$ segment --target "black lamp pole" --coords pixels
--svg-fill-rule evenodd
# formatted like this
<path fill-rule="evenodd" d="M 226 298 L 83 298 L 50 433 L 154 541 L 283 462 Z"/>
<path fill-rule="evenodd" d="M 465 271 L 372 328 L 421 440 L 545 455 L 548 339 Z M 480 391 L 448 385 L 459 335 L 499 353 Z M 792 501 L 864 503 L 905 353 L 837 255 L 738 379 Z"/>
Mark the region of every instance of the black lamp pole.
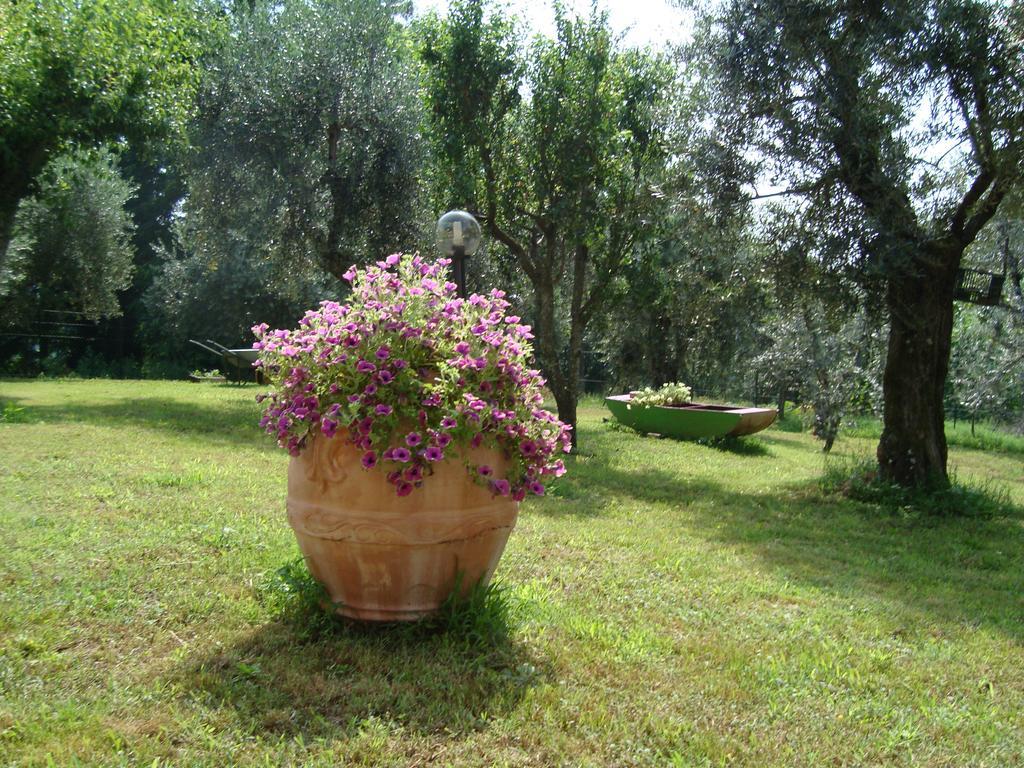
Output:
<path fill-rule="evenodd" d="M 460 210 L 453 210 L 442 215 L 438 221 L 436 233 L 438 247 L 442 254 L 451 260 L 451 275 L 457 289 L 457 297 L 467 299 L 466 270 L 465 261 L 475 253 L 480 244 L 481 230 L 479 223 L 470 213 Z"/>
<path fill-rule="evenodd" d="M 457 286 L 457 296 L 463 299 L 467 298 L 465 271 L 465 247 L 461 245 L 453 246 L 452 259 L 453 257 L 453 270 L 454 280 Z"/>

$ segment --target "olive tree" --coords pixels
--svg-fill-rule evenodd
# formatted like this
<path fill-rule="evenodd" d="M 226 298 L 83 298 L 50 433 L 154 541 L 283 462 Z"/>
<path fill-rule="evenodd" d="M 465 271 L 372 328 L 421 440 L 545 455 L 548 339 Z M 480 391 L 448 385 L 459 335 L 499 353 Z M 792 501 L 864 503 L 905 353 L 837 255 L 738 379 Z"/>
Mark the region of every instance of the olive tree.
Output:
<path fill-rule="evenodd" d="M 571 18 L 556 8 L 556 38 L 537 38 L 522 58 L 512 22 L 478 0 L 454 3 L 446 19 L 430 18 L 421 26 L 422 55 L 427 71 L 427 90 L 439 163 L 435 183 L 449 191 L 451 205 L 464 205 L 478 214 L 485 228 L 529 281 L 539 361 L 556 401 L 559 418 L 574 427 L 583 343 L 587 328 L 616 295 L 616 282 L 654 228 L 649 225 L 661 203 L 655 183 L 664 165 L 663 119 L 659 108 L 672 71 L 667 61 L 642 51 L 617 49 L 603 13 Z"/>
<path fill-rule="evenodd" d="M 1024 148 L 1024 59 L 1021 55 L 1022 10 L 1018 5 L 974 0 L 904 0 L 884 4 L 843 0 L 730 0 L 705 14 L 698 42 L 716 74 L 721 94 L 722 133 L 743 143 L 759 161 L 759 177 L 786 188 L 771 194 L 798 196 L 798 209 L 823 233 L 847 235 L 845 250 L 828 249 L 827 254 L 844 253 L 842 263 L 864 279 L 879 278 L 884 288 L 889 332 L 884 381 L 884 426 L 877 453 L 880 473 L 885 479 L 906 486 L 948 482 L 943 398 L 950 357 L 954 292 L 963 253 L 998 210 L 1003 199 L 1020 183 Z"/>
<path fill-rule="evenodd" d="M 403 27 L 396 16 L 408 5 L 387 0 L 259 0 L 237 6 L 229 21 L 230 33 L 223 47 L 206 62 L 191 138 L 195 148 L 187 172 L 190 193 L 184 210 L 201 213 L 195 236 L 205 238 L 207 250 L 218 242 L 247 243 L 250 259 L 275 258 L 298 270 L 327 272 L 339 279 L 349 266 L 407 245 L 421 216 L 417 208 L 420 166 L 420 106 L 417 82 Z"/>
<path fill-rule="evenodd" d="M 161 0 L 36 0 L 35 2 L 0 2 L 0 255 L 6 248 L 19 202 L 32 193 L 34 182 L 48 161 L 71 145 L 94 146 L 125 140 L 135 145 L 181 137 L 190 113 L 198 80 L 197 62 L 218 27 L 215 16 L 204 12 L 197 2 L 165 2 Z"/>
<path fill-rule="evenodd" d="M 129 285 L 132 273 L 134 248 L 132 242 L 135 226 L 125 207 L 137 190 L 120 176 L 115 156 L 107 150 L 86 150 L 78 149 L 55 156 L 44 168 L 37 180 L 35 194 L 22 200 L 15 216 L 10 245 L 0 256 L 0 298 L 6 306 L 2 323 L 23 322 L 41 309 L 75 311 L 92 320 L 120 315 L 121 309 L 118 293 Z"/>

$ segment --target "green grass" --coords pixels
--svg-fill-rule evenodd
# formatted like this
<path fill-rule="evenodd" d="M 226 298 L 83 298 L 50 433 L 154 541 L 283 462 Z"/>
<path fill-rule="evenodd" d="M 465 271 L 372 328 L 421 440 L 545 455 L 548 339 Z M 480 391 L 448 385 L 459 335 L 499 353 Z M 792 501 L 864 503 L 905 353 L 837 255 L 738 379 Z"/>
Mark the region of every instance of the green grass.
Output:
<path fill-rule="evenodd" d="M 968 420 L 946 421 L 946 436 L 948 445 L 979 450 L 1024 455 L 1024 435 L 1013 434 L 1005 429 L 988 422 L 978 422 L 973 431 Z M 844 425 L 843 432 L 847 436 L 877 439 L 881 436 L 882 426 L 880 419 L 868 417 L 854 417 L 851 424 Z"/>
<path fill-rule="evenodd" d="M 274 577 L 299 554 L 284 514 L 286 456 L 258 432 L 253 387 L 143 382 L 1 382 L 0 479 L 0 765 L 395 766 L 1012 766 L 1024 763 L 1024 470 L 1020 454 L 953 447 L 950 460 L 960 479 L 1005 488 L 1010 504 L 985 518 L 905 516 L 822 492 L 820 445 L 806 434 L 772 429 L 736 448 L 647 438 L 611 426 L 596 400 L 581 408 L 581 453 L 545 498 L 526 503 L 499 569 L 503 604 L 491 642 L 467 642 L 465 632 L 351 627 L 319 632 L 275 598 Z M 874 450 L 871 439 L 843 437 L 833 453 L 855 458 Z M 472 627 L 489 617 L 472 612 L 457 620 Z"/>

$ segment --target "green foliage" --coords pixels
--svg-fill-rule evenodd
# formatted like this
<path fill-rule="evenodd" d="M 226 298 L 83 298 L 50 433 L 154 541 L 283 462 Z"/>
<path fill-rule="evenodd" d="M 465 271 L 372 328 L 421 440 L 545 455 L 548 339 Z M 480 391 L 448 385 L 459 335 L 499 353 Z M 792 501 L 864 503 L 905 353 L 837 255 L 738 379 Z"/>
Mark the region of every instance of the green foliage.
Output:
<path fill-rule="evenodd" d="M 808 254 L 885 299 L 890 338 L 883 381 L 887 422 L 878 453 L 882 472 L 905 485 L 926 484 L 947 471 L 941 431 L 944 389 L 948 368 L 953 289 L 963 253 L 993 217 L 1010 192 L 1021 185 L 1024 125 L 1024 60 L 1019 54 L 1020 8 L 1000 2 L 945 0 L 864 5 L 839 2 L 732 0 L 705 13 L 694 42 L 715 81 L 714 93 L 720 133 L 758 159 L 745 168 L 742 180 L 750 184 L 766 177 L 798 201 L 788 209 L 809 235 Z"/>
<path fill-rule="evenodd" d="M 753 361 L 765 384 L 774 389 L 796 389 L 811 408 L 811 432 L 823 442 L 823 451 L 828 453 L 838 435 L 844 415 L 857 407 L 880 405 L 881 334 L 875 329 L 871 318 L 862 310 L 850 315 L 807 293 L 800 297 L 800 305 L 787 311 L 779 309 L 767 318 L 761 330 L 768 342 L 767 349 Z"/>
<path fill-rule="evenodd" d="M 70 144 L 90 146 L 120 139 L 139 144 L 181 136 L 191 112 L 198 79 L 196 62 L 217 26 L 215 17 L 202 12 L 197 3 L 156 0 L 40 0 L 36 2 L 5 2 L 0 5 L 0 251 L 4 250 L 14 211 L 48 161 Z"/>
<path fill-rule="evenodd" d="M 213 228 L 205 226 L 205 214 L 192 210 L 185 220 L 174 225 L 171 245 L 156 248 L 159 272 L 143 297 L 146 312 L 141 331 L 148 353 L 156 361 L 189 361 L 179 368 L 175 377 L 183 376 L 193 366 L 213 363 L 217 359 L 189 344 L 188 339 L 215 339 L 233 349 L 252 344 L 251 327 L 264 321 L 284 328 L 295 323 L 305 309 L 324 299 L 339 298 L 339 288 L 322 275 L 303 269 L 289 270 L 283 261 L 255 256 L 243 236 L 233 231 L 215 243 Z"/>
<path fill-rule="evenodd" d="M 1013 505 L 1007 488 L 992 481 L 963 482 L 952 476 L 947 484 L 944 477 L 934 484 L 908 488 L 885 480 L 879 476 L 877 461 L 872 458 L 846 459 L 828 461 L 822 482 L 824 492 L 842 494 L 854 500 L 876 505 L 887 511 L 903 515 L 949 517 L 976 517 L 987 518 L 1014 513 Z"/>
<path fill-rule="evenodd" d="M 31 420 L 25 408 L 19 407 L 12 401 L 0 401 L 0 423 L 26 423 Z"/>
<path fill-rule="evenodd" d="M 665 384 L 657 389 L 647 388 L 631 393 L 630 404 L 642 407 L 646 406 L 665 405 L 671 406 L 688 404 L 692 399 L 692 391 L 690 387 L 679 382 Z"/>
<path fill-rule="evenodd" d="M 951 382 L 957 405 L 970 416 L 972 423 L 979 418 L 1004 418 L 1024 405 L 1021 399 L 1021 389 L 1024 384 L 1024 338 L 1003 310 L 965 306 L 960 308 L 955 317 L 953 333 L 953 350 L 951 364 Z"/>
<path fill-rule="evenodd" d="M 43 309 L 73 310 L 92 320 L 121 314 L 118 293 L 129 285 L 132 271 L 134 225 L 124 207 L 135 193 L 135 188 L 120 176 L 115 156 L 107 150 L 75 150 L 55 157 L 46 167 L 37 181 L 37 192 L 20 204 L 14 227 L 14 237 L 6 253 L 0 256 L 0 298 L 7 298 L 11 303 L 6 322 L 19 319 Z"/>
<path fill-rule="evenodd" d="M 518 53 L 514 22 L 479 0 L 454 3 L 446 20 L 431 17 L 420 26 L 421 56 L 427 68 L 427 92 L 431 112 L 439 172 L 433 184 L 455 202 L 477 212 L 489 233 L 505 251 L 505 260 L 528 278 L 533 296 L 538 356 L 564 422 L 574 423 L 583 340 L 588 324 L 615 299 L 622 272 L 654 232 L 649 224 L 663 207 L 655 186 L 666 156 L 664 96 L 674 71 L 667 60 L 648 52 L 616 49 L 605 15 L 594 8 L 588 17 L 571 17 L 557 7 L 555 39 L 535 38 L 525 58 Z M 452 82 L 458 85 L 459 96 L 451 97 Z"/>
<path fill-rule="evenodd" d="M 238 5 L 229 17 L 230 35 L 206 63 L 197 119 L 191 128 L 196 150 L 189 165 L 188 215 L 199 214 L 185 247 L 214 259 L 241 257 L 258 271 L 264 261 L 276 262 L 280 272 L 302 273 L 316 279 L 326 273 L 339 278 L 348 267 L 409 246 L 424 222 L 418 206 L 421 113 L 415 77 L 399 16 L 404 6 L 384 0 L 290 0 L 280 3 L 261 1 Z"/>

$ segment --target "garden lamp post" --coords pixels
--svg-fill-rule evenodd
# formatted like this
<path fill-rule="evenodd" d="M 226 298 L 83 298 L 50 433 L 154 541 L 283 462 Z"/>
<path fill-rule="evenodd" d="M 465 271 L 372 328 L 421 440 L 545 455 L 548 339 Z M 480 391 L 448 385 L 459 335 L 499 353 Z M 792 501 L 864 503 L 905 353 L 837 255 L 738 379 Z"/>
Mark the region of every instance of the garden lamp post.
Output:
<path fill-rule="evenodd" d="M 466 299 L 465 266 L 465 258 L 476 253 L 481 241 L 481 227 L 475 218 L 466 211 L 454 210 L 443 214 L 437 223 L 436 238 L 438 247 L 442 254 L 452 259 L 454 280 L 458 287 L 458 296 Z"/>

